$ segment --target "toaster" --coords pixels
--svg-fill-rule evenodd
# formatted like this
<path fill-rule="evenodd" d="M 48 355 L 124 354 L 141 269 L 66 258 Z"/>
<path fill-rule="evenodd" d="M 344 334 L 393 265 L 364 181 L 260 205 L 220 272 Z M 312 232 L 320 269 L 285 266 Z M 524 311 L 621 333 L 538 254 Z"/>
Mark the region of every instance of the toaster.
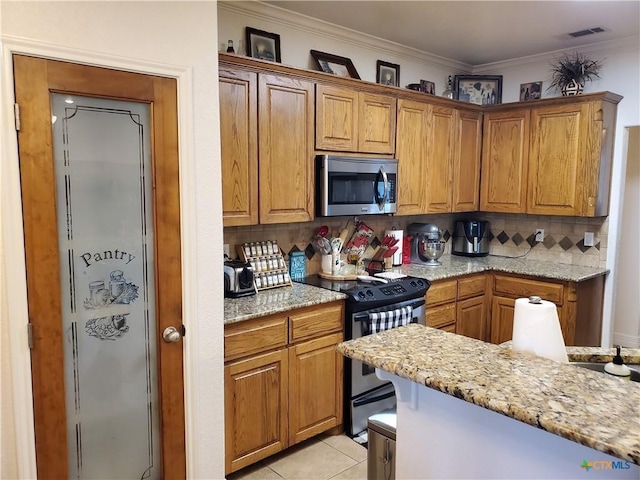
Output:
<path fill-rule="evenodd" d="M 253 267 L 250 263 L 237 260 L 224 261 L 224 296 L 233 298 L 246 296 L 255 294 L 256 292 Z"/>

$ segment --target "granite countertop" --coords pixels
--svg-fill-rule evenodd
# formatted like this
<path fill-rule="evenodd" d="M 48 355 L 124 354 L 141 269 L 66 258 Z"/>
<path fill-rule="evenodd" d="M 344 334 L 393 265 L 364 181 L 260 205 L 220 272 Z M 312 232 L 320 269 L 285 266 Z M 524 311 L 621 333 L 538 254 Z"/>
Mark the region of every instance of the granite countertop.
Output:
<path fill-rule="evenodd" d="M 597 450 L 640 465 L 640 384 L 616 378 L 586 369 L 556 362 L 530 354 L 431 328 L 413 324 L 342 343 L 336 349 L 345 356 L 359 360 L 391 373 L 515 419 Z"/>
<path fill-rule="evenodd" d="M 409 264 L 391 269 L 412 276 L 425 278 L 431 281 L 453 278 L 465 275 L 490 271 L 532 276 L 555 280 L 579 282 L 609 273 L 609 269 L 571 265 L 540 261 L 523 258 L 507 258 L 494 256 L 476 257 L 467 257 L 447 254 L 440 257 L 441 266 L 430 266 L 419 264 Z"/>
<path fill-rule="evenodd" d="M 224 325 L 291 310 L 346 299 L 346 294 L 294 282 L 292 286 L 285 286 L 261 291 L 252 296 L 237 298 L 224 298 Z"/>

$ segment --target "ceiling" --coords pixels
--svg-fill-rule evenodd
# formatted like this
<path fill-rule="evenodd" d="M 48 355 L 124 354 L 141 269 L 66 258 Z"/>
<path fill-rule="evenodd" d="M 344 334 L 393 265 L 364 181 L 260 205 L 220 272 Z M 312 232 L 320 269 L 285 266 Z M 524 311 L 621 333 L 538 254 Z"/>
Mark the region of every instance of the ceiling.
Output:
<path fill-rule="evenodd" d="M 332 0 L 312 1 L 265 1 L 276 6 L 426 52 L 474 66 L 628 37 L 640 34 L 640 1 L 586 1 L 582 0 L 562 1 L 339 1 Z M 589 29 L 600 26 L 605 32 L 574 38 L 569 37 L 568 33 Z"/>

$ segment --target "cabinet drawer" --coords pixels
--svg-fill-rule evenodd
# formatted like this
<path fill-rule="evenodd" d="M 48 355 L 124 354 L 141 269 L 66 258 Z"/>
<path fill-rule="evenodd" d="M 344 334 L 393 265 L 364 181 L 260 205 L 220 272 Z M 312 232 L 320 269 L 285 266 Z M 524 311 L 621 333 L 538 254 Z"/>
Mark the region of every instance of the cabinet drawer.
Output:
<path fill-rule="evenodd" d="M 432 283 L 426 295 L 426 305 L 432 305 L 454 301 L 456 300 L 456 294 L 457 280 L 452 280 L 450 281 L 436 282 Z"/>
<path fill-rule="evenodd" d="M 455 332 L 456 312 L 456 307 L 455 303 L 451 303 L 435 307 L 427 308 L 425 313 L 426 317 L 426 325 L 431 327 L 438 328 L 448 325 L 453 324 Z"/>
<path fill-rule="evenodd" d="M 239 358 L 248 355 L 286 346 L 287 342 L 287 315 L 282 315 L 256 319 L 228 325 L 224 329 L 224 353 L 225 361 L 232 359 Z"/>
<path fill-rule="evenodd" d="M 486 287 L 486 275 L 481 275 L 477 276 L 473 276 L 465 278 L 458 279 L 458 299 L 463 299 L 481 295 L 485 293 Z"/>
<path fill-rule="evenodd" d="M 540 296 L 542 299 L 550 301 L 559 306 L 563 304 L 564 285 L 528 279 L 510 277 L 499 275 L 495 275 L 494 293 L 505 295 L 515 298 L 528 297 L 533 295 Z"/>
<path fill-rule="evenodd" d="M 294 343 L 301 340 L 318 336 L 337 331 L 342 331 L 343 327 L 343 319 L 344 315 L 343 302 L 337 302 L 327 305 L 318 306 L 296 311 L 290 315 L 290 331 L 289 342 Z"/>

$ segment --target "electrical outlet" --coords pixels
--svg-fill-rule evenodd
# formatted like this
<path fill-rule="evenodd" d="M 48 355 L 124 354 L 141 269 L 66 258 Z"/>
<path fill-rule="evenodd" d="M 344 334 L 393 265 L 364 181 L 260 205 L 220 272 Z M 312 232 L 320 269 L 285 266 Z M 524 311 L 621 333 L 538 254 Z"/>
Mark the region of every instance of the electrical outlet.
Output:
<path fill-rule="evenodd" d="M 594 233 L 592 232 L 585 232 L 584 235 L 584 246 L 590 247 L 594 246 Z"/>
<path fill-rule="evenodd" d="M 536 229 L 535 236 L 535 241 L 538 242 L 543 242 L 544 240 L 544 229 Z"/>
<path fill-rule="evenodd" d="M 230 251 L 229 244 L 223 244 L 223 248 L 224 254 L 225 255 L 228 257 L 230 257 Z"/>

